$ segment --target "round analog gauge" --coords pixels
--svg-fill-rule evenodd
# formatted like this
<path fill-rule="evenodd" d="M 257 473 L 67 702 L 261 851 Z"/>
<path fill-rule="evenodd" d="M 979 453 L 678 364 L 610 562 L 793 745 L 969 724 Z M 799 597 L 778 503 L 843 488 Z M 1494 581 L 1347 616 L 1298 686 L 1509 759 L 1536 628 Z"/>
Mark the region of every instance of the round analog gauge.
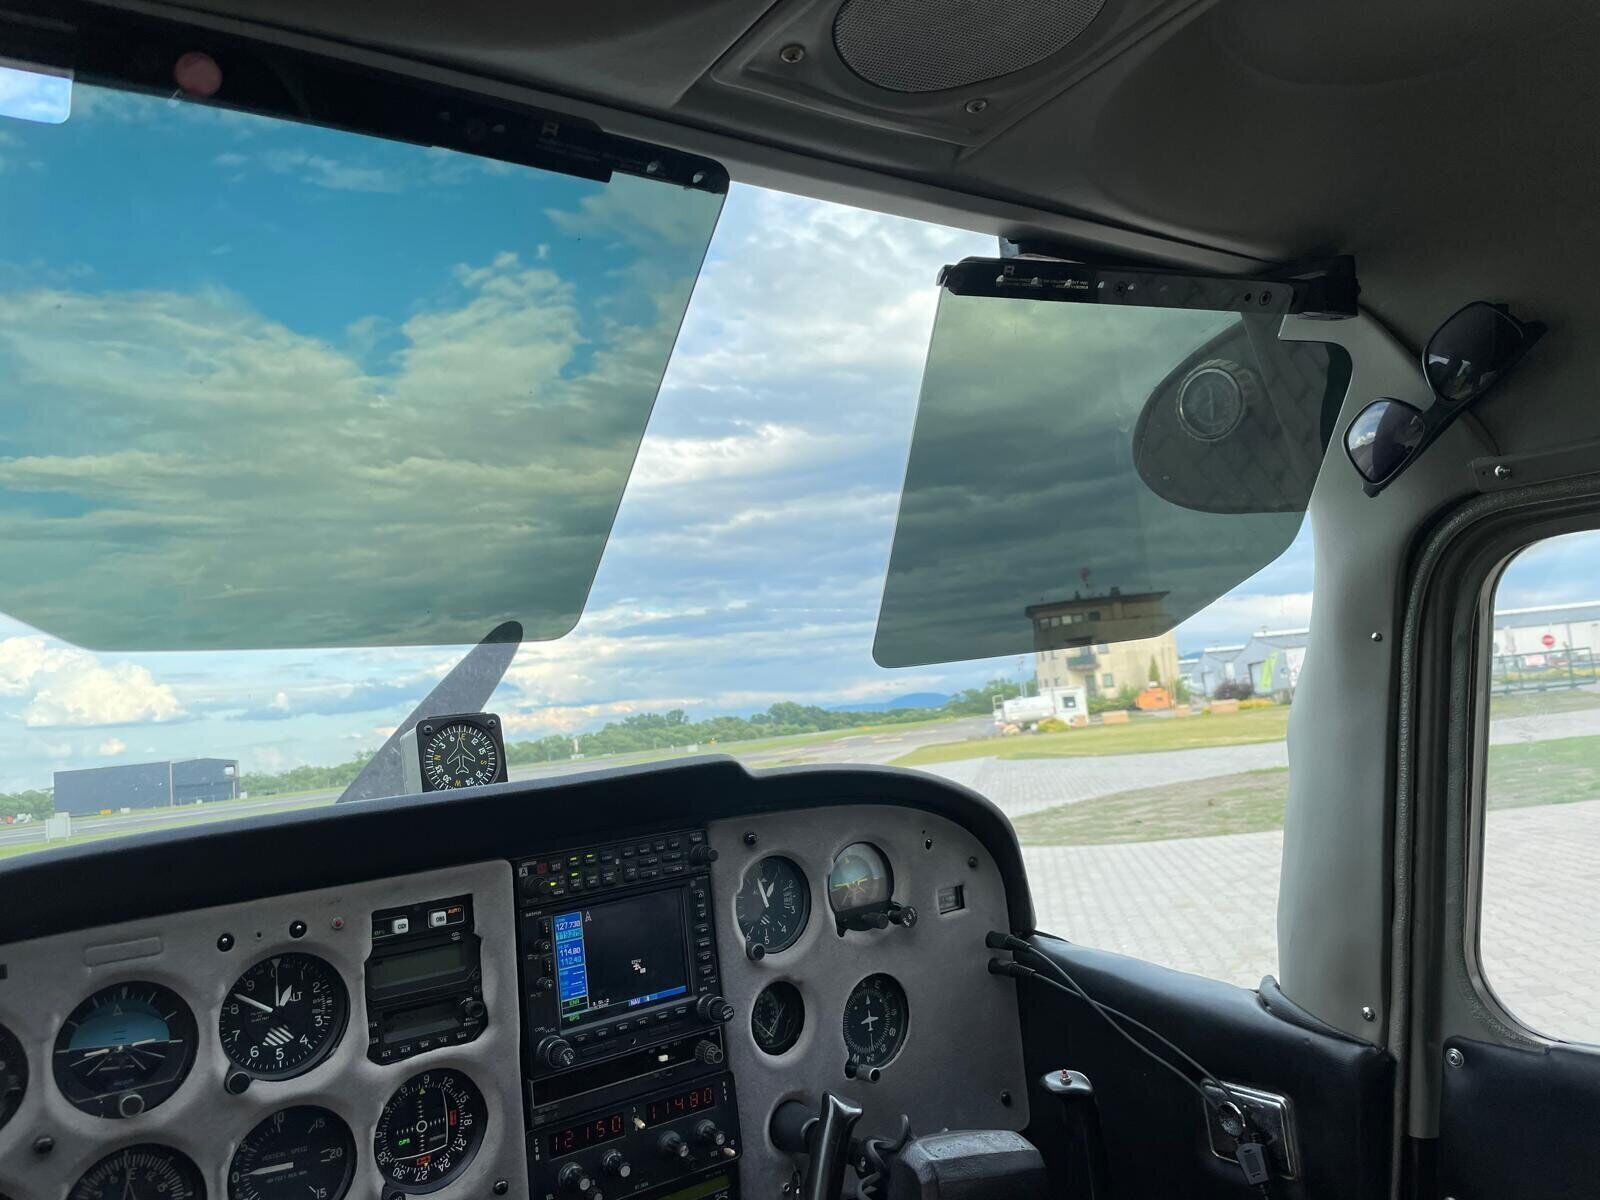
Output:
<path fill-rule="evenodd" d="M 18 1039 L 5 1026 L 0 1026 L 0 1128 L 4 1127 L 20 1106 L 24 1096 L 28 1079 L 28 1070 L 26 1056 Z"/>
<path fill-rule="evenodd" d="M 185 1002 L 169 988 L 149 982 L 127 982 L 100 989 L 77 1006 L 63 1024 L 53 1047 L 53 1075 L 66 1100 L 88 1114 L 111 1118 L 134 1116 L 157 1106 L 178 1089 L 193 1063 L 197 1043 L 195 1017 Z"/>
<path fill-rule="evenodd" d="M 831 909 L 838 917 L 845 918 L 870 912 L 882 912 L 890 903 L 893 885 L 891 869 L 885 855 L 876 847 L 866 842 L 857 842 L 845 847 L 835 858 L 829 873 L 827 891 Z"/>
<path fill-rule="evenodd" d="M 791 947 L 804 931 L 809 917 L 810 897 L 808 882 L 802 870 L 790 859 L 780 856 L 769 856 L 762 859 L 747 871 L 736 899 L 735 912 L 738 926 L 748 945 L 760 947 L 764 953 L 776 953 Z"/>
<path fill-rule="evenodd" d="M 887 974 L 874 974 L 858 983 L 847 998 L 843 1016 L 843 1033 L 850 1060 L 863 1067 L 883 1067 L 895 1057 L 903 1045 L 909 1017 L 906 995 L 898 982 Z"/>
<path fill-rule="evenodd" d="M 349 1188 L 354 1174 L 354 1140 L 348 1125 L 332 1111 L 316 1106 L 299 1106 L 282 1109 L 261 1121 L 246 1135 L 231 1160 L 228 1177 L 229 1200 L 308 1200 L 341 1200 Z"/>
<path fill-rule="evenodd" d="M 443 725 L 424 740 L 420 750 L 423 773 L 431 790 L 443 790 L 488 784 L 496 781 L 499 773 L 499 754 L 494 738 L 476 724 L 458 721 Z"/>
<path fill-rule="evenodd" d="M 374 1136 L 375 1160 L 384 1177 L 404 1191 L 418 1193 L 436 1191 L 461 1173 L 471 1161 L 481 1144 L 486 1120 L 486 1106 L 480 1091 L 463 1073 L 447 1070 L 433 1070 L 410 1077 L 390 1098 L 381 1113 Z"/>
<path fill-rule="evenodd" d="M 201 1173 L 190 1159 L 175 1149 L 155 1144 L 139 1144 L 118 1150 L 99 1160 L 77 1182 L 68 1194 L 68 1200 L 205 1200 L 206 1191 Z"/>
<path fill-rule="evenodd" d="M 222 1004 L 218 1023 L 222 1048 L 231 1061 L 253 1075 L 268 1078 L 288 1078 L 309 1070 L 327 1057 L 342 1036 L 348 1016 L 348 995 L 338 972 L 325 960 L 306 953 L 283 953 L 258 961 L 236 980 Z"/>
<path fill-rule="evenodd" d="M 804 1025 L 804 1004 L 800 992 L 793 984 L 786 981 L 776 981 L 769 985 L 758 995 L 751 1012 L 751 1029 L 756 1045 L 768 1055 L 777 1055 L 787 1052 L 798 1041 Z"/>

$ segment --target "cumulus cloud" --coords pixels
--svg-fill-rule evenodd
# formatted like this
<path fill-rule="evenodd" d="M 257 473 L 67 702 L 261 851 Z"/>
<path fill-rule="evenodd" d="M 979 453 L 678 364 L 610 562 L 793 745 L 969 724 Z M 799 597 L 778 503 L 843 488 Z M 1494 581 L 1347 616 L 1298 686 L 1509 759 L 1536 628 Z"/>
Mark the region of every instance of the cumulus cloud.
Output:
<path fill-rule="evenodd" d="M 0 373 L 28 397 L 11 443 L 24 451 L 0 460 L 0 552 L 27 558 L 31 571 L 6 590 L 8 612 L 74 642 L 132 648 L 181 644 L 298 646 L 469 641 L 506 616 L 521 619 L 531 636 L 557 637 L 575 620 L 632 461 L 697 265 L 692 246 L 591 252 L 581 279 L 508 250 L 443 265 L 401 320 L 370 313 L 339 323 L 348 345 L 266 314 L 244 289 L 95 290 L 67 286 L 0 291 Z M 701 238 L 708 234 L 715 198 L 692 197 Z M 111 612 L 89 598 L 118 598 Z M 663 207 L 688 204 L 674 191 Z"/>
<path fill-rule="evenodd" d="M 170 721 L 184 716 L 184 710 L 172 688 L 157 682 L 147 667 L 129 662 L 103 662 L 93 653 L 55 643 L 39 635 L 0 639 L 0 695 L 25 698 L 20 712 L 24 724 L 31 728 L 108 726 Z"/>
<path fill-rule="evenodd" d="M 116 737 L 111 737 L 102 742 L 98 747 L 96 752 L 102 757 L 112 757 L 123 753 L 127 748 L 127 743 Z"/>

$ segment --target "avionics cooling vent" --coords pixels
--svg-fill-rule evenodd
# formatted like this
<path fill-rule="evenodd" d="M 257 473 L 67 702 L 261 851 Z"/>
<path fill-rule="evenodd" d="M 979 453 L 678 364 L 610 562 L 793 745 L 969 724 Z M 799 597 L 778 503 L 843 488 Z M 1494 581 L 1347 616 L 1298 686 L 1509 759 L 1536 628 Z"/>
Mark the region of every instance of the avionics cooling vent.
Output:
<path fill-rule="evenodd" d="M 1080 35 L 1099 13 L 1106 0 L 885 0 L 845 0 L 834 18 L 833 37 L 839 56 L 854 73 L 877 87 L 904 93 L 932 92 L 970 85 L 1022 70 L 1058 52 Z"/>

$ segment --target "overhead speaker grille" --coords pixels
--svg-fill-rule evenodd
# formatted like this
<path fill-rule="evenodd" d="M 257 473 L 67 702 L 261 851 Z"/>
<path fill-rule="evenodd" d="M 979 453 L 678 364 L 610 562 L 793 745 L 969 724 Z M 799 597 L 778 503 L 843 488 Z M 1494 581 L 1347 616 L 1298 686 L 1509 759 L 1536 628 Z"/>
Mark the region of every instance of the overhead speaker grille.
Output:
<path fill-rule="evenodd" d="M 1063 49 L 1084 31 L 1104 6 L 1105 0 L 845 0 L 834 18 L 834 44 L 843 62 L 860 78 L 880 88 L 905 93 L 932 92 L 967 86 L 1028 68 Z"/>

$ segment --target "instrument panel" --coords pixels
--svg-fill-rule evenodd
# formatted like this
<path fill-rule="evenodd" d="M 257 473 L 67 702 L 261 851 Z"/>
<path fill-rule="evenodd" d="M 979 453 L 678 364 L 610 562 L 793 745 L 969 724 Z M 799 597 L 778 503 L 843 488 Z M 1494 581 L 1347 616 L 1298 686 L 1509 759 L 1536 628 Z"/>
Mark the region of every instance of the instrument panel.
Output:
<path fill-rule="evenodd" d="M 903 1114 L 919 1130 L 953 1125 L 1021 1129 L 1027 1112 L 1013 984 L 986 972 L 983 932 L 1009 924 L 1002 873 L 975 834 L 918 808 L 867 804 L 774 812 L 598 843 L 544 842 L 533 854 L 183 912 L 10 944 L 0 958 L 0 1196 L 114 1200 L 398 1200 L 419 1195 L 594 1200 L 734 1200 L 742 1188 L 776 1196 L 794 1168 L 767 1133 L 777 1103 L 832 1090 L 866 1106 L 863 1132 L 890 1132 Z"/>
<path fill-rule="evenodd" d="M 78 1200 L 341 1200 L 459 1189 L 461 1195 L 527 1197 L 520 1072 L 513 1069 L 520 1049 L 515 921 L 510 863 L 493 861 L 371 882 L 299 893 L 16 943 L 4 948 L 5 978 L 0 984 L 0 1023 L 23 1051 L 28 1077 L 0 1134 L 0 1195 Z M 413 997 L 412 1008 L 437 1008 L 441 997 L 483 1008 L 475 1034 L 457 1041 L 465 1016 L 393 1044 L 406 1053 L 385 1064 L 369 1058 L 367 968 L 375 953 Z M 437 953 L 454 932 L 456 946 L 471 938 L 473 980 L 452 971 L 464 957 Z M 450 903 L 470 896 L 471 924 L 448 925 Z M 409 924 L 412 911 L 420 917 L 420 946 Z"/>

